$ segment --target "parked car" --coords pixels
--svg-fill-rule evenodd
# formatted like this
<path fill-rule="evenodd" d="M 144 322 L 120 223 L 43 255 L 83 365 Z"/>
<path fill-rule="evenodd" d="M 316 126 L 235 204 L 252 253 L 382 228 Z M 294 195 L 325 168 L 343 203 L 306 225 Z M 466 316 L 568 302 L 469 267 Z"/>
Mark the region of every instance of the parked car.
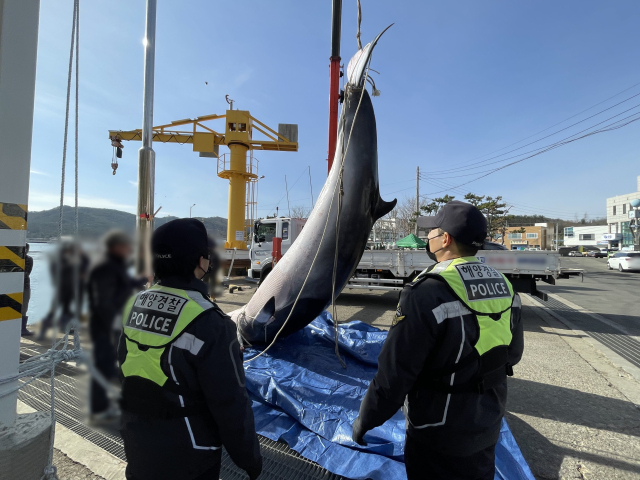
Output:
<path fill-rule="evenodd" d="M 568 252 L 568 256 L 577 257 L 582 257 L 583 255 L 583 253 L 579 251 L 575 250 Z"/>
<path fill-rule="evenodd" d="M 630 270 L 640 270 L 640 252 L 616 252 L 613 256 L 609 257 L 607 263 L 608 269 L 612 269 L 617 268 L 620 272 Z"/>
<path fill-rule="evenodd" d="M 590 250 L 587 254 L 588 257 L 601 258 L 607 258 L 607 254 L 606 250 L 605 252 L 598 250 Z"/>

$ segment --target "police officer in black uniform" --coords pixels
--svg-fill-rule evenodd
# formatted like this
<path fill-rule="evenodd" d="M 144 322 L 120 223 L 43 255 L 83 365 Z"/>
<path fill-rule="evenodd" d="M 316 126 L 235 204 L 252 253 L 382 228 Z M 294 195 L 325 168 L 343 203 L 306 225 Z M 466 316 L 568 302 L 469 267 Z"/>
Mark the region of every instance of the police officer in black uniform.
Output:
<path fill-rule="evenodd" d="M 408 479 L 477 480 L 493 480 L 495 469 L 495 451 L 507 398 L 507 376 L 513 373 L 512 366 L 518 363 L 523 353 L 523 330 L 520 318 L 521 302 L 508 280 L 500 273 L 474 257 L 486 238 L 486 220 L 477 208 L 464 202 L 451 201 L 432 217 L 420 217 L 419 226 L 429 229 L 427 251 L 437 263 L 423 272 L 402 290 L 391 328 L 378 360 L 379 369 L 368 389 L 353 427 L 353 440 L 366 445 L 366 432 L 384 423 L 402 407 L 407 420 L 405 460 Z"/>
<path fill-rule="evenodd" d="M 178 219 L 159 227 L 152 237 L 153 265 L 158 284 L 130 299 L 123 311 L 123 329 L 118 352 L 122 390 L 122 435 L 128 463 L 125 477 L 130 480 L 218 480 L 221 464 L 221 450 L 223 445 L 234 463 L 246 471 L 250 479 L 257 479 L 262 469 L 262 460 L 250 400 L 245 388 L 245 377 L 235 324 L 208 297 L 206 285 L 200 280 L 209 269 L 210 264 L 219 264 L 216 254 L 210 250 L 204 225 L 196 219 Z"/>

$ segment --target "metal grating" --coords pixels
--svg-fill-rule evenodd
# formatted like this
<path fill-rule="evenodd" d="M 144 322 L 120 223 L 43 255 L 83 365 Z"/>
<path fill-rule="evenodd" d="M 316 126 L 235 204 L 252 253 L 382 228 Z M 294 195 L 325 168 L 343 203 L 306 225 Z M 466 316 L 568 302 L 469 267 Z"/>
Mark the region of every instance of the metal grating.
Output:
<path fill-rule="evenodd" d="M 640 368 L 640 342 L 608 325 L 596 319 L 585 313 L 580 312 L 553 298 L 549 297 L 545 305 L 555 311 L 573 323 L 587 334 L 604 345 L 636 367 Z"/>
<path fill-rule="evenodd" d="M 56 420 L 70 430 L 120 459 L 126 461 L 123 442 L 118 432 L 86 425 L 86 406 L 88 377 L 85 370 L 68 364 L 62 364 L 56 368 L 55 388 L 56 394 Z M 260 478 L 266 480 L 347 480 L 330 472 L 301 456 L 282 442 L 275 442 L 265 437 L 259 436 L 263 458 L 263 472 Z M 49 377 L 42 377 L 21 388 L 17 396 L 22 402 L 39 411 L 50 411 L 50 390 Z M 221 474 L 221 480 L 246 480 L 246 473 L 234 465 L 228 454 L 223 450 Z M 22 343 L 21 348 L 21 361 L 45 351 L 44 347 Z"/>

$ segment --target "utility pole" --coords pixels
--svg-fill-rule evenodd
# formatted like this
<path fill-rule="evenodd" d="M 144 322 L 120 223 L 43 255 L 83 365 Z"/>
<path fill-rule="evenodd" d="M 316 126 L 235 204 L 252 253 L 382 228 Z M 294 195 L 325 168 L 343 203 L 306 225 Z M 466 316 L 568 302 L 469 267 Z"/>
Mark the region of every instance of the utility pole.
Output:
<path fill-rule="evenodd" d="M 331 49 L 330 66 L 330 85 L 329 108 L 329 124 L 328 147 L 328 174 L 332 166 L 336 148 L 338 117 L 339 91 L 340 63 L 341 59 L 340 55 L 341 27 L 342 0 L 333 0 L 332 17 Z"/>
<path fill-rule="evenodd" d="M 417 167 L 416 180 L 416 214 L 415 231 L 415 235 L 418 236 L 418 226 L 417 217 L 419 216 L 420 208 L 419 186 L 419 166 Z"/>
<path fill-rule="evenodd" d="M 152 148 L 153 124 L 154 79 L 155 59 L 156 19 L 157 0 L 147 0 L 144 63 L 143 116 L 142 135 L 142 145 L 138 153 L 139 164 L 138 177 L 138 191 L 136 223 L 136 273 L 147 275 L 151 274 L 150 238 L 153 232 L 154 217 L 155 153 Z"/>
<path fill-rule="evenodd" d="M 555 243 L 556 251 L 560 250 L 559 249 L 558 240 L 558 224 L 556 221 L 555 228 Z"/>

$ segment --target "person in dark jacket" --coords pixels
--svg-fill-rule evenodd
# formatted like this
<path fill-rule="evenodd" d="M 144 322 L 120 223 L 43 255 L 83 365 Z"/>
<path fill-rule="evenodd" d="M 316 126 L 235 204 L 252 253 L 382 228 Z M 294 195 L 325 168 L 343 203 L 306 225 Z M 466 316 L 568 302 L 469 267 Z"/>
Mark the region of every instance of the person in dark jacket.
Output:
<path fill-rule="evenodd" d="M 27 313 L 31 294 L 30 274 L 31 274 L 33 267 L 33 258 L 28 254 L 30 247 L 28 242 L 25 247 L 25 258 L 24 281 L 23 299 L 22 308 L 22 326 L 21 335 L 25 337 L 34 335 L 35 334 L 27 329 L 28 317 Z"/>
<path fill-rule="evenodd" d="M 366 432 L 384 423 L 402 407 L 407 420 L 405 462 L 408 479 L 458 480 L 462 479 L 493 480 L 495 469 L 495 451 L 507 398 L 507 376 L 513 374 L 512 366 L 519 362 L 524 348 L 520 298 L 504 276 L 474 257 L 486 236 L 486 220 L 477 208 L 462 202 L 453 201 L 445 205 L 435 217 L 421 217 L 418 224 L 429 229 L 427 251 L 437 263 L 422 273 L 402 290 L 391 328 L 378 360 L 379 369 L 368 389 L 353 427 L 353 440 L 366 445 Z"/>
<path fill-rule="evenodd" d="M 129 300 L 123 312 L 123 330 L 118 351 L 122 389 L 122 418 L 121 429 L 127 461 L 126 478 L 130 480 L 191 480 L 218 479 L 221 465 L 221 452 L 223 445 L 234 463 L 248 474 L 250 479 L 257 479 L 262 469 L 262 459 L 249 397 L 245 388 L 245 376 L 235 323 L 209 299 L 206 285 L 200 280 L 215 262 L 209 246 L 205 226 L 197 219 L 177 219 L 159 227 L 152 237 L 153 263 L 157 284 Z"/>
<path fill-rule="evenodd" d="M 51 278 L 54 285 L 54 298 L 50 310 L 41 322 L 40 331 L 36 340 L 40 341 L 44 339 L 49 329 L 55 325 L 63 332 L 75 314 L 80 317 L 80 310 L 83 303 L 84 290 L 89 264 L 89 258 L 84 252 L 81 245 L 73 241 L 64 241 L 51 258 L 50 271 Z M 77 273 L 77 283 L 73 280 Z M 78 296 L 76 303 L 76 292 Z"/>
<path fill-rule="evenodd" d="M 128 235 L 120 231 L 113 231 L 105 235 L 104 242 L 106 250 L 105 258 L 91 270 L 87 284 L 89 299 L 89 330 L 93 345 L 93 358 L 94 366 L 108 383 L 117 378 L 116 354 L 118 337 L 113 334 L 121 332 L 121 320 L 118 322 L 125 303 L 135 290 L 140 290 L 148 281 L 147 277 L 137 278 L 131 277 L 128 272 L 128 261 L 132 251 L 131 241 Z M 91 382 L 90 405 L 91 419 L 94 423 L 108 421 L 119 416 L 117 406 L 112 404 L 104 387 L 95 379 Z"/>

